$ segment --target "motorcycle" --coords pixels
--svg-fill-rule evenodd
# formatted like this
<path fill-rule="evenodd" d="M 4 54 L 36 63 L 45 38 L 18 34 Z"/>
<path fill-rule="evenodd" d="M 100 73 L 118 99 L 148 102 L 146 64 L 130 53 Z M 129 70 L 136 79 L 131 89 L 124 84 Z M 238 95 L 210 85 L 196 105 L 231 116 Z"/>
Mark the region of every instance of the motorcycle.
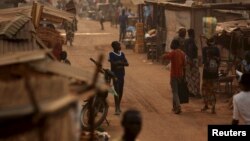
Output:
<path fill-rule="evenodd" d="M 113 87 L 111 87 L 111 80 L 116 81 L 116 77 L 113 72 L 108 69 L 106 69 L 102 68 L 102 65 L 98 63 L 92 58 L 89 59 L 98 67 L 99 74 L 100 73 L 104 74 L 104 79 L 105 83 L 109 86 L 109 90 L 107 91 L 97 91 L 96 95 L 93 98 L 91 102 L 90 103 L 90 99 L 86 100 L 86 104 L 84 104 L 82 110 L 81 108 L 81 112 L 80 116 L 82 129 L 85 130 L 90 131 L 93 127 L 94 129 L 98 128 L 106 119 L 106 121 L 109 126 L 109 123 L 106 118 L 107 116 L 109 106 L 106 99 L 107 99 L 108 93 L 113 93 L 111 94 L 117 95 Z M 95 120 L 91 123 L 94 125 L 91 125 L 89 121 L 90 119 Z M 92 112 L 92 113 L 90 112 L 91 110 Z"/>

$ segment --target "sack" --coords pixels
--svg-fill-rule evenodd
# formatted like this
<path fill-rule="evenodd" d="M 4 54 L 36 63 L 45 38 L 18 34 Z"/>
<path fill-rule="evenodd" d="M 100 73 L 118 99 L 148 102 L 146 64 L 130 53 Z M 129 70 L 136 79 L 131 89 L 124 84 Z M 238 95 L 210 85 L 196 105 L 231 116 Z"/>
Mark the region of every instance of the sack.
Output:
<path fill-rule="evenodd" d="M 179 86 L 178 89 L 178 97 L 179 95 L 180 104 L 189 103 L 189 93 L 186 80 L 184 79 L 186 78 L 184 78 L 180 80 L 178 86 Z"/>
<path fill-rule="evenodd" d="M 218 71 L 218 65 L 217 60 L 213 59 L 210 59 L 208 63 L 208 70 L 207 68 L 208 72 L 213 73 L 217 73 Z"/>

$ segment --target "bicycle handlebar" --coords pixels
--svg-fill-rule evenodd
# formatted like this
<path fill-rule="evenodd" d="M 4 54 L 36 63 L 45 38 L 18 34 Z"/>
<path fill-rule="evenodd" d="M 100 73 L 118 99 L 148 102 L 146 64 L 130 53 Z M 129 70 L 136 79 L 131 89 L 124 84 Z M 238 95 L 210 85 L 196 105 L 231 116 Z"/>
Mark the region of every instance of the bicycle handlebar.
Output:
<path fill-rule="evenodd" d="M 98 68 L 99 66 L 99 71 L 102 73 L 106 74 L 110 77 L 114 79 L 116 79 L 116 77 L 114 73 L 108 69 L 106 69 L 102 68 L 102 64 L 100 64 L 92 58 L 89 59 L 92 61 Z"/>

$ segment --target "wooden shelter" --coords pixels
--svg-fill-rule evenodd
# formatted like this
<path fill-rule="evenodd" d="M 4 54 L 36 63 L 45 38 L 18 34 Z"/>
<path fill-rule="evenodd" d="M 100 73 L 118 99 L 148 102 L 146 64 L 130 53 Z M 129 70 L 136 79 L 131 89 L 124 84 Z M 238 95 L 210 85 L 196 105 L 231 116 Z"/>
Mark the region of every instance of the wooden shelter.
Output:
<path fill-rule="evenodd" d="M 85 82 L 81 87 L 89 86 L 88 79 L 90 75 L 83 70 L 80 70 L 71 66 L 49 59 L 48 52 L 39 50 L 41 51 L 31 51 L 19 52 L 9 55 L 0 56 L 0 107 L 1 105 L 0 114 L 0 125 L 1 123 L 0 132 L 0 140 L 10 141 L 12 140 L 19 141 L 23 140 L 32 141 L 52 141 L 56 140 L 65 141 L 77 140 L 77 136 L 79 121 L 77 116 L 76 103 L 80 96 L 73 94 L 77 91 L 73 91 L 70 88 L 70 82 L 68 78 L 73 78 Z M 95 94 L 91 91 L 81 96 L 90 96 Z"/>
<path fill-rule="evenodd" d="M 35 50 L 48 49 L 47 48 L 40 39 L 36 36 L 36 32 L 30 17 L 24 16 L 25 15 L 21 16 L 5 18 L 0 18 L 0 55 L 9 54 L 22 51 L 30 51 Z"/>
<path fill-rule="evenodd" d="M 249 50 L 250 50 L 250 20 L 237 20 L 235 21 L 221 22 L 217 24 L 216 33 L 215 37 L 216 37 L 218 44 L 219 44 L 224 48 L 228 51 L 222 54 L 225 59 L 232 60 L 238 58 L 243 58 L 245 52 Z"/>
<path fill-rule="evenodd" d="M 33 5 L 28 5 L 20 7 L 3 9 L 0 9 L 0 17 L 13 17 L 19 15 L 26 15 L 32 17 L 33 19 L 37 19 L 40 21 L 41 19 L 45 19 L 53 23 L 61 23 L 65 20 L 66 21 L 73 22 L 73 20 L 75 17 L 75 15 L 67 12 L 63 10 L 58 9 L 52 6 L 47 5 L 43 5 L 39 3 L 33 3 Z"/>
<path fill-rule="evenodd" d="M 32 26 L 32 30 L 31 34 L 36 35 L 40 38 L 39 41 L 42 40 L 45 44 L 47 47 L 52 49 L 54 54 L 59 61 L 60 57 L 60 54 L 62 50 L 62 46 L 64 42 L 64 38 L 61 36 L 59 32 L 52 28 L 47 28 L 48 24 L 52 25 L 55 24 L 63 24 L 65 20 L 66 21 L 70 22 L 73 24 L 75 20 L 75 16 L 72 14 L 62 10 L 60 10 L 48 5 L 43 5 L 39 3 L 33 3 L 32 7 L 29 5 L 21 7 L 5 9 L 1 9 L 0 12 L 0 18 L 3 20 L 7 19 L 9 20 L 14 17 L 22 15 L 22 17 L 26 16 L 30 17 L 32 17 L 28 19 L 32 22 L 29 22 L 29 26 Z M 20 29 L 24 27 L 20 26 L 19 26 L 18 22 L 17 23 L 17 27 Z M 10 26 L 14 27 L 16 26 L 15 22 Z M 25 30 L 24 29 L 25 34 L 30 34 Z M 22 21 L 22 18 L 18 20 L 18 21 Z M 22 24 L 26 23 L 27 22 L 22 22 Z M 14 31 L 13 34 L 17 34 Z M 19 36 L 17 37 L 21 38 L 23 37 Z M 18 32 L 18 29 L 15 31 Z M 33 22 L 33 25 L 31 25 L 32 23 Z M 43 24 L 46 23 L 47 25 Z M 5 26 L 8 27 L 8 25 Z M 45 25 L 46 27 L 43 26 Z"/>

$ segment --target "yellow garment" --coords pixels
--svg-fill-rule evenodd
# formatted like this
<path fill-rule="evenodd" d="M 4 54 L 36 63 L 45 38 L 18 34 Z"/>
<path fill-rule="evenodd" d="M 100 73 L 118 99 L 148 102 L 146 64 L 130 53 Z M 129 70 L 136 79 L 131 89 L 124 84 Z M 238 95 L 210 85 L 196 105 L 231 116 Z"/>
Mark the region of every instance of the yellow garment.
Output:
<path fill-rule="evenodd" d="M 216 27 L 217 23 L 217 19 L 214 17 L 203 17 L 203 33 L 207 39 L 209 39 L 215 35 Z"/>

